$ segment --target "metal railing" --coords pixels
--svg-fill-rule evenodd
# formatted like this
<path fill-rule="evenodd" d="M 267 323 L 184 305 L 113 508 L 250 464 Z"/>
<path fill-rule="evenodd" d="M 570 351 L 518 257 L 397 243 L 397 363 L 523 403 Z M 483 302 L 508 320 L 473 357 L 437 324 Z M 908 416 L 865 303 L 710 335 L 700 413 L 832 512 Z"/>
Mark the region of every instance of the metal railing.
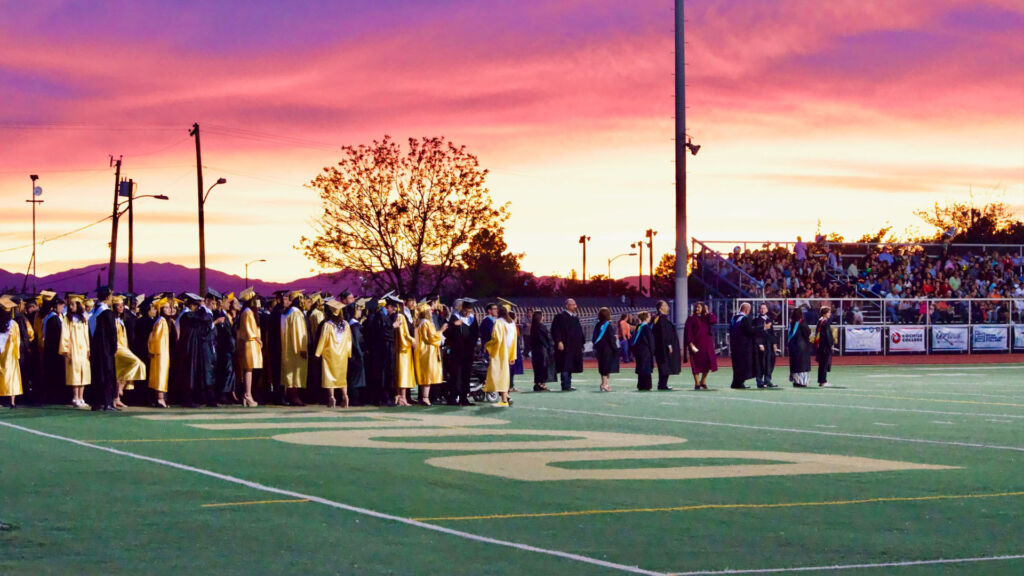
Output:
<path fill-rule="evenodd" d="M 692 238 L 690 254 L 693 260 L 692 276 L 697 276 L 702 283 L 722 294 L 730 296 L 750 297 L 763 296 L 765 284 L 748 273 L 702 241 Z"/>

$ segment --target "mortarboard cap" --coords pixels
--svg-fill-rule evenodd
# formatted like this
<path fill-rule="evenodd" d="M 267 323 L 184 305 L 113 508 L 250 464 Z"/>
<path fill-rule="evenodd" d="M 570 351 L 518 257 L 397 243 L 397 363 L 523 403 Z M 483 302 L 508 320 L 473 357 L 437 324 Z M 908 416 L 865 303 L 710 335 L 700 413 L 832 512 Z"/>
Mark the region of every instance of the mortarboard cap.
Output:
<path fill-rule="evenodd" d="M 336 316 L 340 314 L 344 306 L 340 300 L 332 299 L 325 302 L 325 306 L 330 312 Z"/>
<path fill-rule="evenodd" d="M 508 300 L 500 297 L 498 297 L 497 300 L 500 304 L 507 306 L 508 308 L 512 308 L 515 307 L 515 304 Z"/>
<path fill-rule="evenodd" d="M 193 293 L 188 293 L 186 292 L 179 296 L 179 300 L 183 301 L 187 303 L 198 303 L 202 301 L 201 297 Z"/>
<path fill-rule="evenodd" d="M 217 299 L 218 300 L 222 298 L 222 295 L 217 291 L 212 288 L 207 288 L 205 296 L 207 298 Z"/>
<path fill-rule="evenodd" d="M 4 311 L 8 311 L 16 307 L 17 304 L 14 300 L 12 296 L 8 295 L 0 296 L 0 309 L 3 309 Z"/>

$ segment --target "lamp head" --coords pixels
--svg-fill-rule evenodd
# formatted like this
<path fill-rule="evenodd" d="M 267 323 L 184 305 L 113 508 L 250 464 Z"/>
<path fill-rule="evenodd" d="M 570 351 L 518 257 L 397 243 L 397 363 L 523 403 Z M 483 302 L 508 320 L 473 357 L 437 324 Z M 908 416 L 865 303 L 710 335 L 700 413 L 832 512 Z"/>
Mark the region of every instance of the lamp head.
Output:
<path fill-rule="evenodd" d="M 216 183 L 217 184 L 219 185 L 227 183 L 227 182 L 226 178 L 221 177 L 220 179 L 219 177 Z"/>
<path fill-rule="evenodd" d="M 690 155 L 696 156 L 701 146 L 693 144 L 691 139 L 687 138 L 686 146 L 692 154 Z"/>
<path fill-rule="evenodd" d="M 39 176 L 35 174 L 31 174 L 30 177 L 30 178 L 34 183 L 39 177 Z"/>
<path fill-rule="evenodd" d="M 156 199 L 159 200 L 169 200 L 169 197 L 165 195 L 161 194 L 162 195 L 156 195 L 152 197 Z"/>

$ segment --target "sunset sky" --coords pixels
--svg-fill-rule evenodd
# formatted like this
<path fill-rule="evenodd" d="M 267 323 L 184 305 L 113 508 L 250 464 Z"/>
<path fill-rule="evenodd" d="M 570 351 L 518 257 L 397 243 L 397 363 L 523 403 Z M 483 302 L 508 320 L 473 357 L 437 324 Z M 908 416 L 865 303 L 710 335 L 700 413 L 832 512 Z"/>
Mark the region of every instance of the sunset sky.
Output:
<path fill-rule="evenodd" d="M 189 127 L 201 123 L 205 182 L 229 179 L 211 193 L 206 215 L 208 266 L 238 275 L 250 259 L 268 259 L 250 269 L 253 276 L 279 281 L 310 275 L 313 266 L 294 248 L 318 212 L 318 198 L 303 185 L 339 158 L 338 145 L 366 143 L 375 138 L 442 135 L 475 151 L 491 173 L 488 182 L 496 201 L 512 203 L 506 237 L 513 250 L 525 252 L 524 268 L 540 274 L 567 274 L 580 266 L 579 234 L 591 235 L 589 273 L 605 273 L 606 259 L 628 250 L 649 226 L 657 230 L 656 256 L 671 249 L 673 221 L 673 3 L 669 0 L 349 1 L 211 0 L 77 2 L 0 0 L 0 268 L 23 273 L 31 253 L 30 173 L 38 174 L 44 191 L 37 221 L 41 240 L 109 215 L 114 177 L 107 155 L 124 155 L 123 175 L 138 181 L 140 194 L 167 194 L 171 201 L 141 200 L 136 207 L 136 261 L 169 261 L 197 267 L 195 150 Z M 819 218 L 823 229 L 854 237 L 890 222 L 898 232 L 918 222 L 911 210 L 953 200 L 1005 201 L 1024 217 L 1024 4 L 1019 0 L 694 0 L 687 2 L 688 130 L 702 151 L 689 161 L 690 233 L 710 240 L 786 240 L 813 235 Z M 106 259 L 110 227 L 105 224 L 38 248 L 41 276 Z M 636 274 L 635 258 L 616 261 L 614 276 Z"/>

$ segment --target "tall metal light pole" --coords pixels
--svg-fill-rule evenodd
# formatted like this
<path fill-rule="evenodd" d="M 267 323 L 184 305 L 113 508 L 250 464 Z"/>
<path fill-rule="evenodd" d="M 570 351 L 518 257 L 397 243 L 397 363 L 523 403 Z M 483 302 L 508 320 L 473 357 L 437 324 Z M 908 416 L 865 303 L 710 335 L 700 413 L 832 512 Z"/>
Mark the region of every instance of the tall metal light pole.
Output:
<path fill-rule="evenodd" d="M 649 268 L 648 291 L 649 296 L 653 298 L 653 277 L 655 269 L 653 263 L 653 239 L 657 234 L 658 232 L 651 229 L 647 229 L 644 236 L 648 239 L 647 246 L 649 250 Z"/>
<path fill-rule="evenodd" d="M 245 264 L 245 289 L 249 288 L 249 284 L 248 267 L 252 264 L 260 262 L 266 262 L 266 259 L 258 259 L 249 262 Z"/>
<path fill-rule="evenodd" d="M 30 199 L 26 201 L 32 204 L 33 247 L 31 259 L 33 282 L 33 294 L 37 292 L 36 280 L 37 282 L 36 255 L 36 205 L 45 202 L 36 198 L 42 195 L 42 188 L 35 186 L 39 176 L 33 173 L 30 177 L 32 184 L 32 193 Z"/>
<path fill-rule="evenodd" d="M 581 235 L 579 239 L 579 243 L 582 244 L 583 256 L 582 279 L 583 283 L 586 283 L 587 279 L 586 270 L 586 252 L 587 242 L 591 240 L 591 237 L 585 235 Z"/>
<path fill-rule="evenodd" d="M 684 326 L 688 311 L 688 295 L 687 272 L 688 257 L 687 246 L 686 206 L 686 157 L 687 147 L 695 155 L 697 150 L 688 142 L 686 133 L 685 76 L 685 45 L 684 32 L 685 27 L 684 0 L 675 0 L 675 160 L 676 168 L 675 189 L 676 211 L 675 242 L 675 324 L 681 340 Z"/>
<path fill-rule="evenodd" d="M 623 253 L 616 256 L 612 258 L 608 259 L 608 275 L 609 281 L 611 278 L 611 264 L 616 260 L 621 257 L 626 256 L 634 256 L 637 254 L 634 252 L 632 253 Z"/>
<path fill-rule="evenodd" d="M 164 195 L 153 195 L 135 196 L 136 187 L 132 179 L 126 182 L 128 189 L 127 211 L 129 219 L 128 275 L 128 293 L 134 294 L 133 252 L 134 254 L 133 240 L 134 236 L 133 229 L 133 201 L 137 199 L 152 198 L 159 200 L 169 200 L 168 196 Z"/>
<path fill-rule="evenodd" d="M 643 275 L 642 270 L 644 241 L 631 243 L 629 248 L 635 249 L 638 256 L 638 292 L 642 297 L 643 293 Z"/>

